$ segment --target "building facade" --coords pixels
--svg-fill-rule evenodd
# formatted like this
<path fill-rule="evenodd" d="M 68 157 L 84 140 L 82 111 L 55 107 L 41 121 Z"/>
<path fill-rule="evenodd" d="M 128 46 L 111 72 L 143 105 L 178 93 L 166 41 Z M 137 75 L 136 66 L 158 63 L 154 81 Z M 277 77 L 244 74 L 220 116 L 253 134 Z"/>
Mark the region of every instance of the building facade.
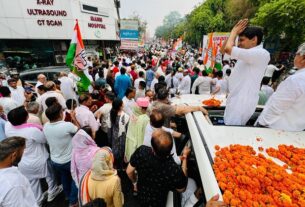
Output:
<path fill-rule="evenodd" d="M 19 62 L 19 64 L 35 64 L 39 66 L 54 65 L 64 64 L 66 54 L 71 40 L 76 19 L 78 20 L 87 52 L 91 55 L 104 56 L 109 52 L 107 48 L 113 47 L 119 43 L 119 28 L 118 24 L 119 20 L 119 2 L 116 0 L 0 0 L 0 59 L 9 61 L 13 60 Z"/>

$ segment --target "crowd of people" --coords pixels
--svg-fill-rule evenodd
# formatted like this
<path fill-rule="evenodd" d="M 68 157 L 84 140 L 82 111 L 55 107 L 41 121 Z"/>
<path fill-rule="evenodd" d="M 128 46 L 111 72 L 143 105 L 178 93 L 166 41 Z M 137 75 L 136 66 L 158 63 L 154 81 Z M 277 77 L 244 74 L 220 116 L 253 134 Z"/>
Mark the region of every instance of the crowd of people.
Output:
<path fill-rule="evenodd" d="M 222 95 L 228 98 L 223 121 L 228 125 L 246 125 L 260 100 L 266 105 L 256 124 L 258 126 L 294 131 L 301 131 L 305 129 L 304 112 L 305 96 L 305 44 L 301 45 L 297 51 L 294 64 L 298 72 L 281 83 L 275 92 L 271 85 L 270 71 L 278 70 L 269 65 L 270 54 L 260 46 L 263 34 L 260 28 L 248 26 L 246 20 L 242 20 L 232 30 L 229 38 L 223 47 L 223 52 L 232 56 L 233 60 L 224 60 L 222 70 L 215 69 L 210 74 L 206 69 L 200 55 L 190 50 L 183 50 L 174 54 L 168 47 L 158 50 L 153 46 L 147 51 L 134 54 L 119 54 L 114 61 L 87 58 L 90 64 L 86 69 L 91 77 L 91 84 L 86 93 L 78 93 L 77 86 L 79 78 L 72 71 L 68 74 L 61 72 L 56 80 L 47 80 L 44 74 L 38 75 L 35 87 L 25 83 L 16 75 L 9 77 L 1 76 L 0 87 L 0 179 L 2 185 L 0 192 L 0 206 L 40 206 L 45 202 L 51 202 L 63 191 L 71 206 L 89 206 L 99 202 L 99 206 L 120 207 L 125 202 L 119 175 L 125 172 L 131 181 L 131 189 L 142 206 L 165 206 L 168 192 L 172 189 L 182 193 L 181 205 L 185 207 L 192 206 L 202 197 L 200 183 L 188 176 L 188 161 L 191 149 L 185 146 L 179 155 L 174 142 L 186 136 L 174 129 L 175 124 L 174 117 L 197 111 L 207 115 L 207 110 L 201 106 L 171 105 L 171 98 L 186 94 Z M 225 206 L 216 196 L 207 202 L 206 206 Z M 47 189 L 42 188 L 41 179 L 46 181 Z M 239 35 L 239 43 L 238 47 L 233 44 Z M 262 96 L 269 100 L 262 101 Z"/>

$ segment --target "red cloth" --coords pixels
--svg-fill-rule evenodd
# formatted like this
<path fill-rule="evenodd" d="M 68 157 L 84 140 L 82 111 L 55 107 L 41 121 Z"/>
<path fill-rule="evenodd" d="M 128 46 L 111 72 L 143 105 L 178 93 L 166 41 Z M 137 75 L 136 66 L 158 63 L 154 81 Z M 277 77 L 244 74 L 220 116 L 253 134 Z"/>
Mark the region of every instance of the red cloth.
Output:
<path fill-rule="evenodd" d="M 130 73 L 133 79 L 134 82 L 137 78 L 137 73 L 133 70 L 131 70 Z"/>
<path fill-rule="evenodd" d="M 157 63 L 157 62 L 154 58 L 152 61 L 152 66 L 155 67 Z"/>
<path fill-rule="evenodd" d="M 118 67 L 114 67 L 113 70 L 113 75 L 112 73 L 113 77 L 115 77 L 116 73 L 119 72 L 119 68 Z"/>

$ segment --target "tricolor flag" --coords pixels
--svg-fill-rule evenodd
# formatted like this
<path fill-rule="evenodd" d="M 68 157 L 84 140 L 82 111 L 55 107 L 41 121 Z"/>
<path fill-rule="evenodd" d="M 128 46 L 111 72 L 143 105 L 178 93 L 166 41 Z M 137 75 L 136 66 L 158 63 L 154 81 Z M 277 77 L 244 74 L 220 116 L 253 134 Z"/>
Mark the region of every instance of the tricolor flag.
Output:
<path fill-rule="evenodd" d="M 215 48 L 213 46 L 213 34 L 215 33 L 210 33 L 208 39 L 209 37 L 209 42 L 207 50 L 205 54 L 204 62 L 204 66 L 205 65 L 207 69 L 206 70 L 207 73 L 209 74 L 213 72 L 213 62 L 212 64 L 213 53 L 215 52 Z"/>
<path fill-rule="evenodd" d="M 215 57 L 215 63 L 214 68 L 215 68 L 219 71 L 223 70 L 222 69 L 222 55 L 220 51 L 222 47 L 222 39 L 221 37 L 219 43 L 217 47 L 217 51 Z"/>
<path fill-rule="evenodd" d="M 88 64 L 86 58 L 85 53 L 85 49 L 82 38 L 81 33 L 77 19 L 76 22 L 73 35 L 68 52 L 66 58 L 66 63 L 68 67 L 70 67 L 73 72 L 78 76 L 79 76 L 80 80 L 77 84 L 78 90 L 78 92 L 87 92 L 89 87 L 91 84 L 91 82 L 88 76 L 89 75 L 87 69 Z"/>
<path fill-rule="evenodd" d="M 178 38 L 173 47 L 174 52 L 175 51 L 178 51 L 182 49 L 183 41 L 182 43 L 183 39 L 183 36 L 179 37 L 181 38 Z"/>

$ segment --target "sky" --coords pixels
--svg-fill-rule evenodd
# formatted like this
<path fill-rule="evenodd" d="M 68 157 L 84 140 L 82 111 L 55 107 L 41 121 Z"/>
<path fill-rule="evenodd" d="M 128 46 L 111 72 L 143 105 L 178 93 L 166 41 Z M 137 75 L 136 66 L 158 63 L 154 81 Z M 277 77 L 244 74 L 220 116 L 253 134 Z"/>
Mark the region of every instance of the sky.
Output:
<path fill-rule="evenodd" d="M 203 0 L 121 0 L 120 17 L 123 18 L 127 18 L 131 16 L 135 12 L 139 14 L 141 18 L 147 21 L 148 25 L 147 25 L 150 35 L 150 36 L 154 36 L 155 30 L 158 26 L 162 25 L 163 18 L 167 15 L 172 11 L 177 11 L 183 16 L 189 13 L 193 10 L 195 6 L 203 2 Z"/>

